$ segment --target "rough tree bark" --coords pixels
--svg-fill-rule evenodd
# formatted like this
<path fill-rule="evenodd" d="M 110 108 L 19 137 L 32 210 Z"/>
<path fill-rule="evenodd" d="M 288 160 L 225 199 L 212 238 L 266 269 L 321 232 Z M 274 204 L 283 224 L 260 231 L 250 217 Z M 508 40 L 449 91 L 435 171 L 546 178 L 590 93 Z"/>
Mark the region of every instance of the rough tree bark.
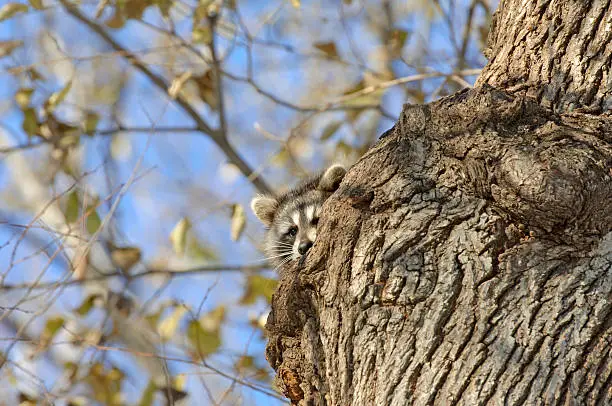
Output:
<path fill-rule="evenodd" d="M 266 356 L 277 373 L 276 384 L 295 405 L 515 404 L 612 405 L 612 80 L 610 74 L 612 51 L 612 1 L 556 0 L 502 0 L 489 39 L 489 62 L 475 87 L 428 105 L 406 105 L 395 128 L 350 169 L 339 190 L 326 202 L 317 241 L 304 263 L 282 272 L 268 321 L 269 341 Z"/>

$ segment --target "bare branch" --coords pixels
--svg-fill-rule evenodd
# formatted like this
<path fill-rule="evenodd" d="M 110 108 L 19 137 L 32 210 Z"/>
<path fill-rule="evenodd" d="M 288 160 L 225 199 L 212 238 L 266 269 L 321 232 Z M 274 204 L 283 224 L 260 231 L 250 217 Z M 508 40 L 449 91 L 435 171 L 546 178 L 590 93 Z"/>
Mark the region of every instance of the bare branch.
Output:
<path fill-rule="evenodd" d="M 265 193 L 272 194 L 272 190 L 259 174 L 253 175 L 254 173 L 251 168 L 237 152 L 229 142 L 222 132 L 214 129 L 208 125 L 196 110 L 183 96 L 178 94 L 175 101 L 196 124 L 198 131 L 208 135 L 225 154 L 228 159 L 247 177 L 260 192 Z M 80 21 L 87 26 L 127 60 L 132 66 L 149 78 L 150 81 L 166 94 L 168 85 L 164 79 L 150 70 L 136 55 L 132 53 L 112 38 L 108 32 L 101 26 L 80 12 L 77 7 L 66 0 L 59 0 L 68 13 Z"/>

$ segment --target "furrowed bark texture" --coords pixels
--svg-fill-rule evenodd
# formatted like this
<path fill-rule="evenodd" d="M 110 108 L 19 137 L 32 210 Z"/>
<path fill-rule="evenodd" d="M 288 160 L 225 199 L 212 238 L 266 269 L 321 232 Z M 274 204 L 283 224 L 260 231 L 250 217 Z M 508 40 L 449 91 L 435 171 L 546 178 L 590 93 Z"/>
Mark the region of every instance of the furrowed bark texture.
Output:
<path fill-rule="evenodd" d="M 491 60 L 477 81 L 477 85 L 487 84 L 523 94 L 538 100 L 542 105 L 559 111 L 569 111 L 575 109 L 598 113 L 609 111 L 612 107 L 612 2 L 608 0 L 569 0 L 563 1 L 541 0 L 502 0 L 493 20 L 490 31 L 488 48 L 484 54 Z"/>
<path fill-rule="evenodd" d="M 276 384 L 295 405 L 499 405 L 612 405 L 612 120 L 608 111 L 592 114 L 610 105 L 610 81 L 604 78 L 611 64 L 594 72 L 583 58 L 582 76 L 573 73 L 575 58 L 553 68 L 567 76 L 539 76 L 537 82 L 517 88 L 516 83 L 527 83 L 538 58 L 528 54 L 545 50 L 518 50 L 541 26 L 520 30 L 512 13 L 524 14 L 522 26 L 539 14 L 541 24 L 548 24 L 547 39 L 574 27 L 572 38 L 582 37 L 581 29 L 605 31 L 610 6 L 595 20 L 588 16 L 606 2 L 558 1 L 502 1 L 492 37 L 492 62 L 477 87 L 424 106 L 406 106 L 394 128 L 349 171 L 337 192 L 325 203 L 317 241 L 303 262 L 282 270 L 267 326 L 270 338 L 265 355 L 277 373 Z M 542 56 L 541 65 L 558 65 L 566 56 L 569 45 L 557 57 Z M 506 21 L 514 34 L 505 34 L 500 22 Z M 517 46 L 504 52 L 513 35 Z M 610 45 L 600 43 L 599 56 Z"/>

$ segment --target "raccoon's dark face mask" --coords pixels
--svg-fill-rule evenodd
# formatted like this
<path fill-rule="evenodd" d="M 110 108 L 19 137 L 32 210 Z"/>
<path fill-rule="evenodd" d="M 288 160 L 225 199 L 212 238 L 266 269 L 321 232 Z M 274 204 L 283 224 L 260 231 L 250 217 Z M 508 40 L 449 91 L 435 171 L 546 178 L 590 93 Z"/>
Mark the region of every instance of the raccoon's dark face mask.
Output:
<path fill-rule="evenodd" d="M 265 250 L 269 260 L 276 266 L 281 266 L 291 260 L 295 260 L 306 254 L 316 239 L 319 214 L 324 201 L 337 189 L 346 171 L 341 165 L 333 165 L 322 174 L 301 183 L 293 189 L 277 198 L 266 196 L 256 196 L 251 203 L 251 207 L 254 213 L 268 229 L 266 237 Z"/>

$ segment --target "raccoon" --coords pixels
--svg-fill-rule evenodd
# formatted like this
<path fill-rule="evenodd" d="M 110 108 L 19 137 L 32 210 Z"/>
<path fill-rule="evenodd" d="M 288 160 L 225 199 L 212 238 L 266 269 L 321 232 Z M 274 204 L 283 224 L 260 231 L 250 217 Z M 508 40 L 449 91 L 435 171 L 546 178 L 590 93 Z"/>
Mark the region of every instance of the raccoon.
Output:
<path fill-rule="evenodd" d="M 343 166 L 335 164 L 319 175 L 307 179 L 277 198 L 261 195 L 255 197 L 251 202 L 251 208 L 254 213 L 267 229 L 264 245 L 264 249 L 269 261 L 276 269 L 306 254 L 316 240 L 318 220 L 323 203 L 338 187 L 346 172 Z"/>

